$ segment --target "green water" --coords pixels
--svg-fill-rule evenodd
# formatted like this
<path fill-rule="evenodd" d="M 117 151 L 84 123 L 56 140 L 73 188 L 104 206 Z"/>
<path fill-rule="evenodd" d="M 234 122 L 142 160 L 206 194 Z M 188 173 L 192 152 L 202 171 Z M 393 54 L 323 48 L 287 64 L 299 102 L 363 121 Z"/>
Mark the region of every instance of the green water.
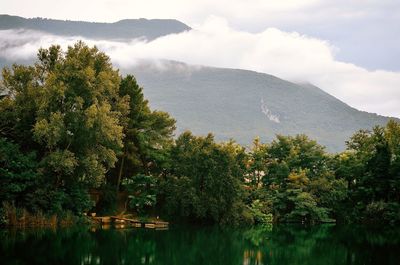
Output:
<path fill-rule="evenodd" d="M 319 226 L 307 227 L 285 226 L 281 225 L 270 228 L 232 229 L 181 227 L 171 228 L 166 231 L 159 231 L 147 229 L 125 229 L 93 230 L 86 228 L 77 228 L 50 230 L 43 229 L 37 230 L 0 230 L 0 264 L 80 264 L 167 264 L 180 265 L 221 264 L 225 265 L 234 264 L 248 265 L 257 264 L 292 264 L 362 264 L 367 265 L 400 264 L 400 230 L 390 229 L 377 229 L 349 226 L 344 227 L 336 226 Z"/>

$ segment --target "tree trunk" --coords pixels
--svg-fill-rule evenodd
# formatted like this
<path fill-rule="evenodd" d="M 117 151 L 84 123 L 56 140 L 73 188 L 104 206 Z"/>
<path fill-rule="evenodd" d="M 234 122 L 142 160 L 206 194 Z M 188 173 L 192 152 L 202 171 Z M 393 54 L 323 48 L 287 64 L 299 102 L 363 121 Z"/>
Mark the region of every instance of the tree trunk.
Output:
<path fill-rule="evenodd" d="M 124 154 L 123 154 L 121 163 L 119 171 L 118 176 L 116 187 L 117 193 L 119 190 L 119 189 L 122 177 L 123 170 L 125 158 L 126 156 L 125 151 Z"/>

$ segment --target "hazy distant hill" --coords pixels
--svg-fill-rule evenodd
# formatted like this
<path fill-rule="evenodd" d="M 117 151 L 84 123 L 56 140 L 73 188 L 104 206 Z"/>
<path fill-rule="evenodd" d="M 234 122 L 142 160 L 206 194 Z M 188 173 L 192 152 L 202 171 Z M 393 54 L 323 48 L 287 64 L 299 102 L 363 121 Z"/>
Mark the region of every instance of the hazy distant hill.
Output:
<path fill-rule="evenodd" d="M 96 39 L 130 39 L 142 37 L 151 40 L 165 35 L 182 32 L 190 29 L 190 27 L 179 21 L 170 19 L 129 19 L 123 20 L 113 23 L 99 23 L 91 22 L 71 21 L 37 18 L 26 19 L 22 17 L 6 15 L 0 15 L 0 29 L 21 29 L 19 28 L 43 31 L 56 35 L 71 36 L 81 36 Z"/>
<path fill-rule="evenodd" d="M 389 118 L 356 110 L 313 85 L 298 85 L 266 74 L 243 70 L 188 66 L 184 63 L 166 62 L 161 69 L 151 64 L 146 64 L 124 71 L 134 73 L 140 83 L 144 88 L 144 93 L 154 108 L 165 110 L 169 112 L 176 118 L 179 131 L 189 129 L 198 134 L 203 134 L 213 131 L 218 139 L 225 140 L 232 138 L 243 144 L 249 145 L 255 136 L 259 136 L 264 140 L 272 140 L 276 134 L 291 134 L 304 133 L 326 145 L 330 151 L 340 151 L 344 149 L 345 140 L 357 130 L 371 127 L 378 124 L 385 124 Z"/>

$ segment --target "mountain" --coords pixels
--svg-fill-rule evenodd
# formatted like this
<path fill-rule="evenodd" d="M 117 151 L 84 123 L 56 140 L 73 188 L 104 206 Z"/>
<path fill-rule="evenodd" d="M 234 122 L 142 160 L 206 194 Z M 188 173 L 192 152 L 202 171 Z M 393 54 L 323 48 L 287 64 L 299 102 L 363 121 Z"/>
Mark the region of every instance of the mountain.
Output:
<path fill-rule="evenodd" d="M 276 134 L 292 135 L 300 133 L 305 133 L 327 147 L 329 151 L 342 151 L 345 147 L 345 141 L 358 129 L 369 129 L 376 125 L 385 125 L 390 118 L 356 110 L 311 84 L 295 84 L 267 74 L 237 69 L 227 69 L 188 65 L 183 63 L 168 61 L 147 61 L 130 68 L 121 69 L 122 73 L 133 73 L 144 88 L 144 93 L 153 107 L 171 113 L 177 120 L 178 133 L 188 129 L 199 135 L 213 132 L 218 140 L 228 140 L 232 138 L 245 145 L 250 145 L 254 137 L 258 136 L 264 141 L 269 141 L 275 138 Z M 150 20 L 144 19 L 124 20 L 114 23 L 97 23 L 55 20 L 38 18 L 28 19 L 14 16 L 0 15 L 0 29 L 32 29 L 65 36 L 81 36 L 86 38 L 107 40 L 118 39 L 122 41 L 134 38 L 145 38 L 149 40 L 162 36 L 189 30 L 188 26 L 176 20 Z M 2 56 L 2 49 L 16 44 L 0 39 L 0 66 L 9 65 L 14 62 L 32 64 L 31 59 L 7 59 Z"/>
<path fill-rule="evenodd" d="M 165 61 L 161 66 L 150 62 L 143 63 L 130 69 L 123 69 L 123 73 L 134 73 L 138 81 L 144 88 L 144 94 L 149 100 L 153 108 L 167 111 L 177 119 L 178 132 L 188 129 L 197 134 L 205 134 L 212 131 L 218 140 L 228 140 L 232 138 L 245 145 L 250 145 L 254 137 L 258 136 L 265 141 L 270 141 L 278 134 L 292 135 L 300 133 L 304 133 L 326 146 L 328 150 L 334 152 L 344 150 L 346 140 L 356 131 L 360 129 L 369 129 L 376 125 L 385 125 L 390 118 L 360 111 L 351 107 L 317 87 L 310 84 L 295 84 L 264 73 L 235 69 L 228 69 L 196 66 L 192 66 L 176 62 Z"/>
<path fill-rule="evenodd" d="M 119 40 L 139 38 L 144 38 L 148 40 L 152 40 L 165 35 L 183 32 L 191 29 L 190 27 L 180 21 L 169 19 L 127 19 L 112 23 L 99 23 L 93 22 L 71 21 L 37 18 L 25 18 L 16 16 L 4 15 L 0 15 L 0 30 L 9 29 L 25 29 L 36 30 L 49 33 L 56 35 L 69 36 L 80 36 L 93 39 L 119 39 Z"/>

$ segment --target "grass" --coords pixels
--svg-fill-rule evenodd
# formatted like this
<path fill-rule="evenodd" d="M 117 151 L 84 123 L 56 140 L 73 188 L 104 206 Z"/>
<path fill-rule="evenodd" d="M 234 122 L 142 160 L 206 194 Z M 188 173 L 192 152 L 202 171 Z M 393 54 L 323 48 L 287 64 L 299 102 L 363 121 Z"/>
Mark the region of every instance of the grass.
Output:
<path fill-rule="evenodd" d="M 70 212 L 67 212 L 61 216 L 56 214 L 45 214 L 41 211 L 34 213 L 32 213 L 23 208 L 21 209 L 16 207 L 12 204 L 8 203 L 3 203 L 2 208 L 1 217 L 1 223 L 6 226 L 11 227 L 44 227 L 69 226 L 75 223 L 77 218 Z"/>

